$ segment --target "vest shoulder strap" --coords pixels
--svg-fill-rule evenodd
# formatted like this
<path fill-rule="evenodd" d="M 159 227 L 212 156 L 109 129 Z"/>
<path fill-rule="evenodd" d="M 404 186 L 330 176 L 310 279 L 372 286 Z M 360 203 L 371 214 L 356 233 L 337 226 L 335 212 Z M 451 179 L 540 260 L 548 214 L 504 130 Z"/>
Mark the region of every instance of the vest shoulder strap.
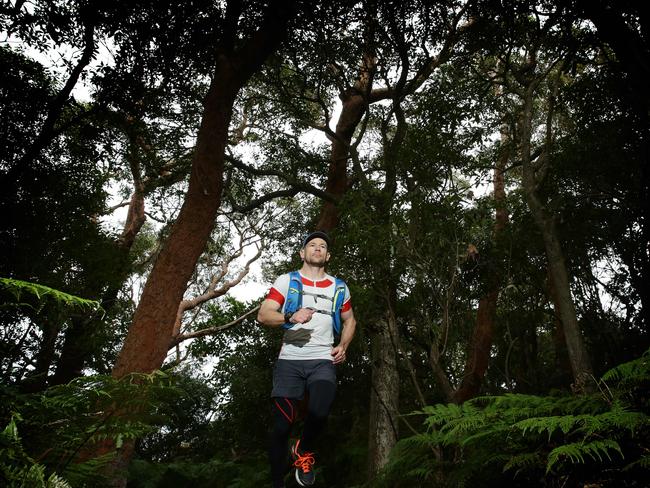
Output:
<path fill-rule="evenodd" d="M 301 277 L 299 271 L 293 271 L 289 273 L 289 282 L 287 294 L 283 310 L 285 314 L 288 313 L 293 313 L 302 307 L 302 301 L 303 287 Z M 281 326 L 286 329 L 293 327 L 294 324 L 290 323 L 286 323 Z"/>
<path fill-rule="evenodd" d="M 340 313 L 345 299 L 346 291 L 346 286 L 345 282 L 341 279 L 335 277 L 335 288 L 332 306 L 333 325 L 335 334 L 338 335 L 341 333 L 342 323 Z"/>

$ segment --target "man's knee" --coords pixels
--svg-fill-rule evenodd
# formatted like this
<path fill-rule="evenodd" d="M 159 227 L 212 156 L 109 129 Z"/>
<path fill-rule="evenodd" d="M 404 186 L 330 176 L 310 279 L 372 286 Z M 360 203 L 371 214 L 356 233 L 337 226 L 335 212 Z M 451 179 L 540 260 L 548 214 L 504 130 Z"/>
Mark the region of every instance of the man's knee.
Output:
<path fill-rule="evenodd" d="M 295 400 L 284 398 L 273 398 L 271 407 L 274 426 L 274 432 L 280 432 L 289 431 L 291 428 L 297 417 L 297 405 Z"/>
<path fill-rule="evenodd" d="M 309 386 L 309 396 L 308 415 L 325 419 L 328 415 L 335 397 L 336 389 L 336 384 L 329 381 L 317 381 Z"/>

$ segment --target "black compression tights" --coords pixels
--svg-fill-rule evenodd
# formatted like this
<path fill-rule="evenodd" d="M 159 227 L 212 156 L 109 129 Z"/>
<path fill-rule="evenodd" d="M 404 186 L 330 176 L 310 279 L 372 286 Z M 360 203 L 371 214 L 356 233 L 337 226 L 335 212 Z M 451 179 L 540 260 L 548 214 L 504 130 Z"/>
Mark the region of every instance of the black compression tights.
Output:
<path fill-rule="evenodd" d="M 273 486 L 278 487 L 284 486 L 283 479 L 287 471 L 288 440 L 293 425 L 297 419 L 299 400 L 284 398 L 272 398 L 272 407 L 273 428 L 270 439 L 269 454 Z M 305 452 L 313 452 L 315 440 L 325 426 L 328 415 L 335 396 L 336 385 L 328 381 L 315 381 L 309 388 L 308 410 L 305 418 L 303 431 L 300 443 L 300 451 Z"/>

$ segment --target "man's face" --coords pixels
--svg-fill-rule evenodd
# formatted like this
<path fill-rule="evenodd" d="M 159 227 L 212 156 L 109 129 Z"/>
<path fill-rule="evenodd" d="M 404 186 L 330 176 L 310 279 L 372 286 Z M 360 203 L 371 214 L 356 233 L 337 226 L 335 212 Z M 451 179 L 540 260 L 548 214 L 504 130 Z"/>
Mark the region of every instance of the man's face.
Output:
<path fill-rule="evenodd" d="M 300 252 L 300 256 L 305 263 L 314 266 L 325 266 L 330 257 L 327 247 L 327 243 L 321 238 L 315 238 L 310 240 Z"/>

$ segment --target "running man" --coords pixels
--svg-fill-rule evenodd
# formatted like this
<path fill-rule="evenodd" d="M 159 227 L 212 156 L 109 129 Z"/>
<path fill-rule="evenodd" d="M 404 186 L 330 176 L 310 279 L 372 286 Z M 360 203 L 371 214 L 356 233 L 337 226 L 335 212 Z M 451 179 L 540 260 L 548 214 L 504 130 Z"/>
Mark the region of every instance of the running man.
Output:
<path fill-rule="evenodd" d="M 356 321 L 352 310 L 349 291 L 343 282 L 325 273 L 325 267 L 330 258 L 329 246 L 331 241 L 326 233 L 317 231 L 309 234 L 304 240 L 299 254 L 304 263 L 298 272 L 288 273 L 278 277 L 261 306 L 257 318 L 260 323 L 268 327 L 285 329 L 282 346 L 273 371 L 272 408 L 273 426 L 269 450 L 273 488 L 283 488 L 287 465 L 288 441 L 293 423 L 297 420 L 298 403 L 308 394 L 307 412 L 301 437 L 290 447 L 296 480 L 301 487 L 314 485 L 315 441 L 325 426 L 336 392 L 336 365 L 346 361 L 346 351 L 355 333 Z M 334 340 L 340 331 L 339 345 L 334 346 Z"/>

